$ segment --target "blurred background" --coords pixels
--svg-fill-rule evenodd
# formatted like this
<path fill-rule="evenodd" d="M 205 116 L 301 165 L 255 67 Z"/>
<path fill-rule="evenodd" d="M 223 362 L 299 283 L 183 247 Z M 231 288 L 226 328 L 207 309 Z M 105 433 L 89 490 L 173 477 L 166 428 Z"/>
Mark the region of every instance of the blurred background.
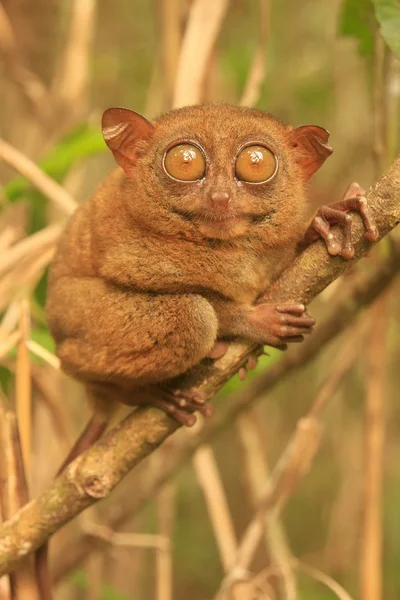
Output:
<path fill-rule="evenodd" d="M 318 124 L 330 130 L 334 154 L 314 178 L 310 189 L 310 214 L 320 204 L 336 201 L 353 180 L 368 188 L 392 161 L 400 149 L 400 62 L 400 4 L 395 0 L 157 0 L 0 0 L 0 376 L 2 400 L 16 403 L 24 461 L 31 497 L 43 490 L 87 419 L 88 411 L 81 387 L 60 373 L 44 315 L 47 269 L 60 229 L 77 203 L 84 201 L 115 164 L 99 133 L 101 113 L 110 106 L 127 106 L 151 119 L 174 106 L 217 100 L 256 106 L 293 125 Z M 361 312 L 350 328 L 300 369 L 283 378 L 271 393 L 266 393 L 238 420 L 230 422 L 209 447 L 201 449 L 165 486 L 139 506 L 129 507 L 149 473 L 161 470 L 165 456 L 194 434 L 181 431 L 153 456 L 139 477 L 133 472 L 110 497 L 61 530 L 52 541 L 52 569 L 56 577 L 55 600 L 201 600 L 214 597 L 257 506 L 260 493 L 298 423 L 321 393 L 328 396 L 318 452 L 282 511 L 268 511 L 265 534 L 250 567 L 256 579 L 235 598 L 395 600 L 400 597 L 400 409 L 398 400 L 400 347 L 399 282 L 394 280 L 374 305 Z M 336 298 L 359 272 L 366 272 L 388 248 L 381 244 L 366 260 L 322 293 L 309 310 L 322 321 Z M 234 377 L 215 401 L 217 408 L 247 386 Z M 275 352 L 261 360 L 250 380 L 272 367 L 282 356 Z M 43 172 L 63 186 L 65 195 L 46 187 Z M 33 171 L 27 157 L 40 166 L 39 176 Z M 5 578 L 2 592 L 7 599 Z"/>

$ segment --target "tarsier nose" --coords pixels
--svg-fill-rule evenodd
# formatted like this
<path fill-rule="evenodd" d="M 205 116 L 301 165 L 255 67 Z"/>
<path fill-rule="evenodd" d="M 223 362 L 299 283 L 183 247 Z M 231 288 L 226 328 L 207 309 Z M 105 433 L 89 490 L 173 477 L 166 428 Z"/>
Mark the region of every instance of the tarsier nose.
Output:
<path fill-rule="evenodd" d="M 211 200 L 212 202 L 215 206 L 227 208 L 229 206 L 231 199 L 231 197 L 229 193 L 225 191 L 216 191 L 211 194 Z"/>

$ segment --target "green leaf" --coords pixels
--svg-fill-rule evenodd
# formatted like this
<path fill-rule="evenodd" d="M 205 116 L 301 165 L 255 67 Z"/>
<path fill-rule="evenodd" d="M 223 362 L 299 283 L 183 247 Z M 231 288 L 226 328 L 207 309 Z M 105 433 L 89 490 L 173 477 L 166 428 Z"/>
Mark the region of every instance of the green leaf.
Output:
<path fill-rule="evenodd" d="M 374 0 L 376 17 L 379 23 L 382 37 L 388 46 L 396 56 L 396 57 L 400 59 L 400 2 L 397 0 Z"/>
<path fill-rule="evenodd" d="M 339 19 L 339 32 L 342 36 L 353 37 L 358 40 L 358 46 L 360 55 L 364 57 L 372 57 L 374 50 L 374 35 L 375 23 L 372 0 L 345 0 L 342 9 Z"/>
<path fill-rule="evenodd" d="M 13 376 L 11 372 L 7 367 L 0 365 L 0 386 L 4 393 L 7 394 L 10 385 L 12 380 Z"/>
<path fill-rule="evenodd" d="M 105 151 L 106 147 L 100 131 L 89 128 L 85 125 L 76 130 L 56 146 L 46 158 L 39 162 L 39 166 L 49 175 L 58 181 L 61 181 L 72 165 L 79 160 Z M 21 177 L 17 177 L 5 186 L 4 190 L 6 195 L 10 201 L 17 200 L 31 188 L 30 183 L 25 179 Z"/>

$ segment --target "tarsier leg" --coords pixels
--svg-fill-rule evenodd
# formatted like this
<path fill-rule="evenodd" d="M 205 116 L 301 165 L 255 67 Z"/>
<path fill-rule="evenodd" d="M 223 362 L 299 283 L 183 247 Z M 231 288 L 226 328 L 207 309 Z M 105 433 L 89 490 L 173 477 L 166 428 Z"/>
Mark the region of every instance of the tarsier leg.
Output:
<path fill-rule="evenodd" d="M 304 244 L 308 245 L 320 237 L 325 241 L 329 253 L 333 256 L 339 255 L 348 260 L 354 256 L 354 248 L 351 237 L 351 224 L 352 220 L 349 212 L 354 211 L 360 214 L 366 230 L 364 236 L 368 240 L 372 242 L 377 240 L 379 236 L 377 228 L 366 199 L 364 196 L 365 190 L 356 183 L 352 183 L 348 188 L 340 201 L 329 205 L 320 207 L 305 233 L 304 240 Z M 341 225 L 343 232 L 343 238 L 341 244 L 335 237 L 331 231 L 331 226 L 335 224 Z"/>
<path fill-rule="evenodd" d="M 99 279 L 71 279 L 59 282 L 60 289 L 53 289 L 54 303 L 59 293 L 65 303 L 70 298 L 68 315 L 64 319 L 53 324 L 59 355 L 63 368 L 86 382 L 104 387 L 105 392 L 112 385 L 111 395 L 117 400 L 119 392 L 124 394 L 124 403 L 130 405 L 152 404 L 172 415 L 180 422 L 189 425 L 195 421 L 195 410 L 207 415 L 212 411 L 204 406 L 204 401 L 197 393 L 171 389 L 174 379 L 203 359 L 212 348 L 216 339 L 218 323 L 214 309 L 205 298 L 194 294 L 179 295 L 135 293 L 113 286 Z M 90 298 L 92 310 L 87 314 L 85 307 L 76 302 L 76 298 L 85 295 Z"/>

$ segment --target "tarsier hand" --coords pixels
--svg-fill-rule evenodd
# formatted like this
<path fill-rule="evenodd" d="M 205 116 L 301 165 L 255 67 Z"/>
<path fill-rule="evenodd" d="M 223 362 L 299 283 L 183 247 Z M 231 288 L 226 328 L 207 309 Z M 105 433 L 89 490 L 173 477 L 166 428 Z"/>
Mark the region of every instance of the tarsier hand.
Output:
<path fill-rule="evenodd" d="M 338 255 L 347 260 L 353 258 L 354 254 L 354 247 L 351 238 L 351 228 L 352 218 L 349 212 L 352 211 L 359 212 L 363 221 L 366 230 L 364 236 L 368 240 L 372 242 L 377 241 L 379 236 L 377 227 L 367 203 L 365 196 L 365 190 L 356 183 L 352 183 L 348 188 L 340 201 L 332 204 L 320 207 L 310 224 L 304 236 L 304 243 L 308 245 L 320 237 L 325 241 L 329 254 L 336 256 Z M 343 230 L 343 235 L 341 243 L 334 235 L 331 231 L 331 226 L 335 224 L 341 226 Z"/>
<path fill-rule="evenodd" d="M 277 305 L 263 303 L 262 297 L 249 317 L 253 325 L 256 325 L 264 344 L 278 348 L 283 350 L 287 348 L 287 343 L 300 342 L 304 340 L 304 335 L 310 334 L 315 323 L 315 319 L 307 313 L 303 304 L 299 303 L 284 303 Z"/>

